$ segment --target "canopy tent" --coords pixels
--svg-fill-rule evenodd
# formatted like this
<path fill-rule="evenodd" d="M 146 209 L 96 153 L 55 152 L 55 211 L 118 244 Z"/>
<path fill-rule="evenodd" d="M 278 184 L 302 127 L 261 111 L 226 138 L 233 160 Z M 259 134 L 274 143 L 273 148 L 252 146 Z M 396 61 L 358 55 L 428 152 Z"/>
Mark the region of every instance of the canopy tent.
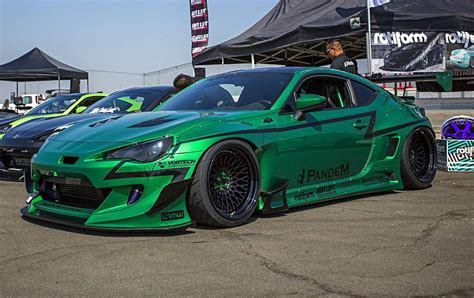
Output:
<path fill-rule="evenodd" d="M 79 69 L 73 67 L 57 60 L 37 48 L 35 48 L 22 56 L 12 61 L 2 65 L 0 65 L 0 80 L 17 82 L 40 81 L 63 80 L 71 80 L 75 79 L 79 80 L 84 79 L 88 80 L 88 73 Z"/>
<path fill-rule="evenodd" d="M 231 63 L 259 63 L 304 66 L 316 66 L 330 64 L 325 51 L 325 45 L 327 41 L 336 38 L 340 39 L 344 45 L 346 54 L 354 59 L 367 57 L 366 35 L 368 27 L 367 0 L 280 0 L 278 4 L 256 24 L 240 35 L 219 45 L 209 48 L 193 58 L 193 63 L 197 65 Z M 371 26 L 373 32 L 398 31 L 409 30 L 439 32 L 465 30 L 474 31 L 474 9 L 470 1 L 460 0 L 391 0 L 390 2 L 371 9 Z M 360 21 L 360 27 L 353 26 Z"/>

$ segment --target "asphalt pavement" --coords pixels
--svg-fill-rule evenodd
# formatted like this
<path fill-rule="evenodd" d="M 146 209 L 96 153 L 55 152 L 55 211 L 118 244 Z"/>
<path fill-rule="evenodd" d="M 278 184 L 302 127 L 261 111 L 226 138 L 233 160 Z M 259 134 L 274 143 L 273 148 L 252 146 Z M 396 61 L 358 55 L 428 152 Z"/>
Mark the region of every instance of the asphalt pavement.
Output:
<path fill-rule="evenodd" d="M 420 191 L 405 191 L 368 195 L 295 209 L 283 214 L 268 216 L 257 215 L 246 225 L 231 229 L 192 228 L 183 233 L 95 233 L 22 219 L 19 213 L 26 197 L 23 186 L 18 183 L 0 181 L 0 297 L 21 296 L 123 296 L 133 295 L 148 296 L 287 296 L 347 295 L 396 296 L 417 295 L 474 296 L 474 173 L 460 174 L 439 172 L 432 188 Z"/>

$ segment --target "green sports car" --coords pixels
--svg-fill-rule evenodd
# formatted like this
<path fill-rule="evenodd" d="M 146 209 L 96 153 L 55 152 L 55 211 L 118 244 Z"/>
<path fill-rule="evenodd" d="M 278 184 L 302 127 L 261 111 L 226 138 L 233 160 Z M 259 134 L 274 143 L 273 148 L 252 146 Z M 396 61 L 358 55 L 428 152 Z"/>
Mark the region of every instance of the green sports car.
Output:
<path fill-rule="evenodd" d="M 7 120 L 0 122 L 0 139 L 2 139 L 6 131 L 11 128 L 34 119 L 43 118 L 50 118 L 83 112 L 88 107 L 108 95 L 104 93 L 76 93 L 72 94 L 61 95 L 50 99 L 30 110 L 23 116 L 16 118 L 11 121 Z"/>
<path fill-rule="evenodd" d="M 243 224 L 257 211 L 264 213 L 282 212 L 292 207 L 359 194 L 407 188 L 422 189 L 430 186 L 436 172 L 436 153 L 433 130 L 423 110 L 409 101 L 405 102 L 360 76 L 324 68 L 283 68 L 231 72 L 202 80 L 182 91 L 160 106 L 156 112 L 122 115 L 86 120 L 51 137 L 32 160 L 33 190 L 21 212 L 24 216 L 83 228 L 114 230 L 176 229 L 187 227 L 194 223 L 220 227 L 231 227 Z"/>

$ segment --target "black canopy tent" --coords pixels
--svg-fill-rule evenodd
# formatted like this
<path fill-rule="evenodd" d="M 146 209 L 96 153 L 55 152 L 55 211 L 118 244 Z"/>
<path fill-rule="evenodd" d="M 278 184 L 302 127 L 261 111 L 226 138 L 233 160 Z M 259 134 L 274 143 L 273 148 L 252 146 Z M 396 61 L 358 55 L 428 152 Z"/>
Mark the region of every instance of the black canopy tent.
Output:
<path fill-rule="evenodd" d="M 58 80 L 59 90 L 60 88 L 60 80 L 71 80 L 75 79 L 79 80 L 83 79 L 87 80 L 87 86 L 88 84 L 88 73 L 79 69 L 75 68 L 57 60 L 35 47 L 33 50 L 14 60 L 0 66 L 0 80 L 17 82 L 17 88 L 16 92 L 18 97 L 18 82 L 41 81 L 45 81 Z"/>
<path fill-rule="evenodd" d="M 349 57 L 355 59 L 367 57 L 366 37 L 368 26 L 367 0 L 280 0 L 278 4 L 258 22 L 242 34 L 221 44 L 209 48 L 193 58 L 193 64 L 198 65 L 232 63 L 259 63 L 304 66 L 316 66 L 325 65 L 330 62 L 325 52 L 325 45 L 327 41 L 336 38 L 341 40 Z M 390 2 L 371 9 L 371 26 L 373 32 L 398 31 L 425 31 L 440 32 L 464 30 L 469 31 L 474 31 L 474 7 L 470 1 L 460 0 L 391 0 Z M 359 21 L 360 27 L 354 26 Z"/>

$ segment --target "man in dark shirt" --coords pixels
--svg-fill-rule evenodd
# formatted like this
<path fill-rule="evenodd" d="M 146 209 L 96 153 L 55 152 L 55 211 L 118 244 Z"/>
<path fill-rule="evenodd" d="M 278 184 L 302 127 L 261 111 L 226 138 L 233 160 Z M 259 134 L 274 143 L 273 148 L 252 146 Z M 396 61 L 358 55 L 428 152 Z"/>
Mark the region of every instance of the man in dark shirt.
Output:
<path fill-rule="evenodd" d="M 357 74 L 357 69 L 356 65 L 350 58 L 345 55 L 341 42 L 338 40 L 333 40 L 327 44 L 326 48 L 326 52 L 332 61 L 330 68 L 336 69 L 352 73 Z"/>

